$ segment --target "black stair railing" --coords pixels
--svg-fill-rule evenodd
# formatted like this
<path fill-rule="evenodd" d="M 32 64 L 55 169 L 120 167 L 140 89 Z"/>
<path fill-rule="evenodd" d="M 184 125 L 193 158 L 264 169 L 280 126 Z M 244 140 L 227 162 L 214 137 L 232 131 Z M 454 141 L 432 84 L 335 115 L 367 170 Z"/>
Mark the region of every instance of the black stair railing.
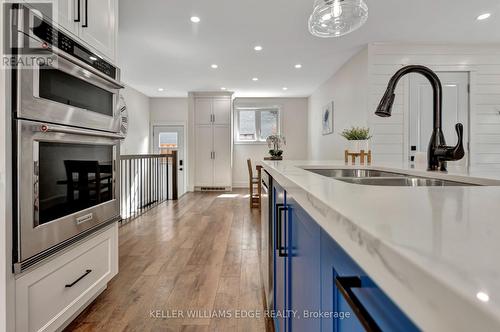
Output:
<path fill-rule="evenodd" d="M 178 196 L 177 187 L 177 151 L 172 151 L 166 154 L 124 155 L 120 156 L 120 210 L 122 222 L 127 222 L 136 218 L 153 207 L 167 200 L 177 200 Z"/>

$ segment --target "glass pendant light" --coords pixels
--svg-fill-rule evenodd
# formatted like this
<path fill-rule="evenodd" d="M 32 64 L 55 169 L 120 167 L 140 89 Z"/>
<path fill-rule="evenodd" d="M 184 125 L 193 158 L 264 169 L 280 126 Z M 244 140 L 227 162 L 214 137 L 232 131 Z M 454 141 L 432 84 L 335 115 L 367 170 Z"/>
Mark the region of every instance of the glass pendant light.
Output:
<path fill-rule="evenodd" d="M 328 38 L 329 37 L 338 37 L 352 32 L 362 26 L 366 21 L 368 17 L 368 8 L 364 0 L 315 0 L 313 12 L 309 19 L 309 31 L 314 35 L 318 37 Z"/>

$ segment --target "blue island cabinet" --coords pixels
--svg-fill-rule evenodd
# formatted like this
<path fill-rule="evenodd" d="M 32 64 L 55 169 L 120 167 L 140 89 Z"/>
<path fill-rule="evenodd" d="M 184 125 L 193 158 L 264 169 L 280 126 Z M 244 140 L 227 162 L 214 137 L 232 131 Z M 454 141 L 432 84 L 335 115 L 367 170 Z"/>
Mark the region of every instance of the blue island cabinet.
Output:
<path fill-rule="evenodd" d="M 288 198 L 289 232 L 290 243 L 288 252 L 289 256 L 290 274 L 289 282 L 290 286 L 290 307 L 293 311 L 290 317 L 290 331 L 320 331 L 321 321 L 318 315 L 321 309 L 320 258 L 320 239 L 321 229 L 317 223 L 305 213 L 292 197 Z"/>
<path fill-rule="evenodd" d="M 313 332 L 317 331 L 340 332 L 373 331 L 401 331 L 410 332 L 419 330 L 328 233 L 326 233 L 280 185 L 274 182 L 273 193 L 273 210 L 272 214 L 274 247 L 274 300 L 275 317 L 274 322 L 276 332 Z"/>
<path fill-rule="evenodd" d="M 274 291 L 275 331 L 278 332 L 290 331 L 289 327 L 288 310 L 290 309 L 289 298 L 289 277 L 290 279 L 289 263 L 287 258 L 286 249 L 288 237 L 288 224 L 287 201 L 286 192 L 278 184 L 273 182 L 273 193 L 272 197 L 273 207 L 272 219 L 273 223 L 274 278 Z"/>
<path fill-rule="evenodd" d="M 322 294 L 321 303 L 323 313 L 329 312 L 337 316 L 333 318 L 323 318 L 321 331 L 338 332 L 379 331 L 399 331 L 411 332 L 420 331 L 413 323 L 386 295 L 354 261 L 325 231 L 321 231 L 321 290 Z"/>

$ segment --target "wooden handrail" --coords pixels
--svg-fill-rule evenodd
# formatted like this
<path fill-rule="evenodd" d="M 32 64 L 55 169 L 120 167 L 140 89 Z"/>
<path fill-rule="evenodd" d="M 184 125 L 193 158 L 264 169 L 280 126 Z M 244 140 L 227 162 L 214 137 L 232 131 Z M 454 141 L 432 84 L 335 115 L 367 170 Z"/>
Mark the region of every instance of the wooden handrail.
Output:
<path fill-rule="evenodd" d="M 177 151 L 173 150 L 175 151 L 171 151 L 171 153 L 167 154 L 138 154 L 124 155 L 120 155 L 120 159 L 123 160 L 135 159 L 140 158 L 146 158 L 144 159 L 151 158 L 163 158 L 167 157 L 168 158 L 172 158 L 177 155 Z"/>

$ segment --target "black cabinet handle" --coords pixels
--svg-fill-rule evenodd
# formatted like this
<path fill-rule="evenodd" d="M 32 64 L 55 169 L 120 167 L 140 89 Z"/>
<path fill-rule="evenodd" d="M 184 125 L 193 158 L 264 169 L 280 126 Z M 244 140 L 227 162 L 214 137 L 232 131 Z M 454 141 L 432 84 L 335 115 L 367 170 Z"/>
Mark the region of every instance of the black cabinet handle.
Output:
<path fill-rule="evenodd" d="M 288 207 L 287 207 L 283 204 L 276 204 L 277 212 L 278 210 L 277 217 L 276 238 L 275 240 L 276 244 L 276 250 L 278 250 L 278 255 L 281 257 L 287 257 L 286 249 L 282 244 L 282 220 L 283 212 L 288 211 Z"/>
<path fill-rule="evenodd" d="M 74 285 L 80 281 L 85 277 L 93 271 L 91 269 L 87 269 L 86 272 L 72 283 L 70 284 L 66 284 L 65 286 L 66 288 L 70 288 L 74 286 Z"/>
<path fill-rule="evenodd" d="M 74 22 L 80 22 L 81 18 L 81 10 L 80 6 L 81 6 L 80 0 L 77 0 L 77 16 L 75 20 L 74 18 Z"/>
<path fill-rule="evenodd" d="M 365 329 L 369 332 L 377 332 L 382 331 L 376 322 L 352 291 L 352 288 L 361 288 L 363 287 L 361 278 L 356 276 L 357 277 L 341 277 L 337 276 L 335 279 L 336 286 L 342 295 L 346 300 Z"/>
<path fill-rule="evenodd" d="M 88 0 L 84 0 L 85 2 L 85 13 L 84 18 L 85 16 L 85 21 L 82 25 L 83 28 L 87 28 L 88 26 Z"/>

